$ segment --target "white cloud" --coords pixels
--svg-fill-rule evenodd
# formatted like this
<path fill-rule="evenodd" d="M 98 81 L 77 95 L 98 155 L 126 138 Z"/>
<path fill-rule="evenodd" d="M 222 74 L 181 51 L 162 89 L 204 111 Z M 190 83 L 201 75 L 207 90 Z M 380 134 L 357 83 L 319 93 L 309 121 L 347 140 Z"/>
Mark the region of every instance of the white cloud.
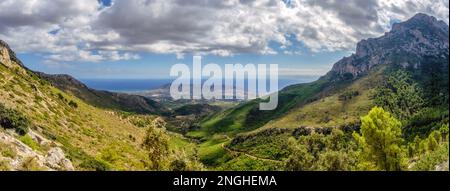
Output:
<path fill-rule="evenodd" d="M 302 55 L 302 52 L 300 51 L 294 51 L 287 50 L 283 51 L 284 54 L 289 55 Z"/>
<path fill-rule="evenodd" d="M 46 56 L 46 59 L 51 62 L 68 62 L 76 60 L 78 61 L 91 62 L 109 61 L 130 60 L 135 60 L 140 59 L 140 56 L 136 54 L 130 53 L 120 53 L 117 51 L 107 51 L 103 50 L 96 53 L 94 53 L 90 51 L 81 50 L 78 50 L 74 51 L 69 51 L 56 54 L 53 54 Z"/>
<path fill-rule="evenodd" d="M 109 60 L 121 60 L 140 59 L 136 52 L 173 53 L 180 59 L 187 53 L 203 55 L 208 54 L 227 56 L 243 53 L 276 54 L 278 52 L 270 47 L 270 42 L 278 42 L 283 54 L 297 54 L 298 52 L 283 50 L 295 44 L 289 41 L 288 35 L 293 35 L 307 47 L 314 51 L 352 50 L 358 41 L 365 38 L 377 36 L 388 30 L 393 20 L 405 20 L 419 12 L 430 14 L 448 23 L 449 4 L 447 0 L 412 0 L 408 1 L 390 0 L 342 0 L 338 1 L 322 0 L 289 0 L 287 4 L 280 0 L 235 0 L 213 1 L 159 0 L 114 0 L 112 7 L 104 7 L 95 0 L 2 0 L 0 4 L 0 39 L 7 41 L 15 50 L 22 52 L 45 53 L 47 59 L 60 62 L 78 61 L 95 62 Z"/>

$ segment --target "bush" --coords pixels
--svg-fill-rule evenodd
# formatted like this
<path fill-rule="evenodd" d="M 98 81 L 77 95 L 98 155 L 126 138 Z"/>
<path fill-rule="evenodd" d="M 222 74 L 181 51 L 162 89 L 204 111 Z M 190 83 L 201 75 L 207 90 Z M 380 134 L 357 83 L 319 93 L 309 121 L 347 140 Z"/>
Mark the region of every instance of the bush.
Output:
<path fill-rule="evenodd" d="M 108 163 L 104 161 L 100 160 L 92 159 L 87 159 L 87 160 L 82 162 L 80 165 L 80 167 L 81 167 L 88 170 L 103 171 L 110 171 L 112 170 L 112 166 Z"/>
<path fill-rule="evenodd" d="M 424 108 L 412 117 L 408 122 L 404 130 L 405 132 L 406 137 L 411 138 L 417 136 L 415 135 L 424 136 L 430 133 L 431 131 L 436 130 L 436 128 L 440 127 L 444 124 L 448 123 L 448 121 L 449 113 L 448 108 Z"/>
<path fill-rule="evenodd" d="M 353 98 L 358 96 L 361 94 L 357 91 L 347 91 L 342 94 L 338 96 L 340 97 L 338 99 L 341 101 L 347 101 L 353 99 Z"/>
<path fill-rule="evenodd" d="M 32 149 L 36 151 L 39 150 L 41 150 L 40 145 L 33 140 L 29 135 L 24 135 L 19 138 L 20 141 L 28 146 Z"/>
<path fill-rule="evenodd" d="M 37 158 L 33 157 L 28 157 L 24 159 L 20 167 L 20 170 L 23 171 L 39 171 L 46 170 L 38 163 Z"/>
<path fill-rule="evenodd" d="M 170 169 L 173 171 L 186 171 L 187 169 L 187 165 L 185 161 L 180 159 L 175 159 L 177 160 L 172 161 L 170 165 Z"/>
<path fill-rule="evenodd" d="M 342 170 L 347 171 L 356 169 L 357 165 L 356 145 L 349 135 L 338 129 L 333 129 L 331 133 L 326 134 L 317 132 L 313 132 L 312 134 L 300 136 L 297 140 L 292 138 L 288 142 L 288 149 L 291 153 L 290 157 L 285 162 L 285 170 L 292 171 L 311 171 L 309 170 L 317 171 L 337 171 Z"/>
<path fill-rule="evenodd" d="M 10 164 L 8 160 L 3 158 L 0 158 L 0 172 L 3 171 L 10 171 L 11 169 L 11 168 Z"/>
<path fill-rule="evenodd" d="M 0 126 L 7 129 L 14 129 L 17 133 L 21 135 L 25 135 L 28 131 L 31 124 L 27 118 L 20 113 L 15 110 L 9 109 L 4 106 L 5 105 L 0 104 Z"/>
<path fill-rule="evenodd" d="M 416 164 L 413 166 L 413 170 L 422 171 L 436 170 L 436 166 L 444 162 L 449 160 L 449 144 L 448 142 L 444 144 L 439 146 L 435 151 L 428 153 L 420 157 Z"/>
<path fill-rule="evenodd" d="M 59 99 L 65 102 L 68 100 L 60 93 L 57 94 L 57 95 Z"/>
<path fill-rule="evenodd" d="M 70 107 L 74 108 L 78 108 L 78 104 L 75 102 L 71 100 L 68 104 Z"/>
<path fill-rule="evenodd" d="M 8 145 L 4 143 L 0 142 L 0 157 L 14 158 L 17 154 L 14 148 L 13 149 L 11 145 Z M 1 172 L 1 167 L 0 170 Z"/>

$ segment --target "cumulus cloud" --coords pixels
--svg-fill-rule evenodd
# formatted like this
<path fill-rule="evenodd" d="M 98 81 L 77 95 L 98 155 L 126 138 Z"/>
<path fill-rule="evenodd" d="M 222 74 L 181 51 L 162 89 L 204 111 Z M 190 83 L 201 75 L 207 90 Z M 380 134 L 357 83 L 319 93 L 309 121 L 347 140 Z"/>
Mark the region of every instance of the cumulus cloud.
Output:
<path fill-rule="evenodd" d="M 205 0 L 194 1 L 178 0 L 114 0 L 110 7 L 93 0 L 2 0 L 0 6 L 0 38 L 7 41 L 17 50 L 21 52 L 46 53 L 46 59 L 60 62 L 79 61 L 95 62 L 109 60 L 123 60 L 140 59 L 136 52 L 171 53 L 181 58 L 188 53 L 203 55 L 211 54 L 227 56 L 244 53 L 267 54 L 277 54 L 279 50 L 273 45 L 275 41 L 284 54 L 298 54 L 284 49 L 296 45 L 291 40 L 297 40 L 313 51 L 353 50 L 356 43 L 361 39 L 377 36 L 388 30 L 393 21 L 404 20 L 419 12 L 430 14 L 448 23 L 449 0 L 412 0 L 408 1 L 388 0 L 254 0 L 225 0 L 221 1 Z M 294 39 L 288 37 L 294 35 Z"/>
<path fill-rule="evenodd" d="M 59 0 L 2 0 L 0 3 L 1 12 L 0 13 L 0 31 L 3 32 L 6 30 L 24 26 L 30 26 L 39 28 L 57 26 L 55 25 L 70 26 L 81 25 L 86 24 L 85 21 L 88 21 L 90 16 L 95 13 L 99 5 L 96 1 L 88 0 L 79 0 L 75 1 Z"/>

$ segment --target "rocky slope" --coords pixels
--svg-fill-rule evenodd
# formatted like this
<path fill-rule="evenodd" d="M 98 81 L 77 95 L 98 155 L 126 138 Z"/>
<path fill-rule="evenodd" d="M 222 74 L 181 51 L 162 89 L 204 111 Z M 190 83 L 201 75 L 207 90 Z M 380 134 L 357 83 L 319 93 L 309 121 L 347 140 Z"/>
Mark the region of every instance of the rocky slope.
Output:
<path fill-rule="evenodd" d="M 42 136 L 32 131 L 28 133 L 36 143 L 43 147 L 49 147 L 48 151 L 39 151 L 35 150 L 18 139 L 15 136 L 13 132 L 4 131 L 0 129 L 0 152 L 1 150 L 0 159 L 0 170 L 7 170 L 11 171 L 24 170 L 54 170 L 73 171 L 74 169 L 72 162 L 66 158 L 64 151 L 58 146 L 58 144 L 45 138 Z"/>
<path fill-rule="evenodd" d="M 6 64 L 10 67 L 14 66 L 10 63 L 14 63 L 21 67 L 24 67 L 23 63 L 17 58 L 15 52 L 11 50 L 8 44 L 2 40 L 0 38 L 0 62 Z"/>
<path fill-rule="evenodd" d="M 17 116 L 9 116 L 8 123 L 14 125 L 21 124 L 25 118 L 28 122 L 26 128 L 30 130 L 24 134 L 20 134 L 4 129 L 12 127 L 0 125 L 0 170 L 128 170 L 147 170 L 147 155 L 141 144 L 146 130 L 136 126 L 128 118 L 112 110 L 107 110 L 90 105 L 72 94 L 63 91 L 50 84 L 47 80 L 43 79 L 30 70 L 26 69 L 7 44 L 1 41 L 0 46 L 0 105 L 8 110 L 14 110 L 24 118 L 17 118 Z"/>
<path fill-rule="evenodd" d="M 449 26 L 443 21 L 439 21 L 434 17 L 419 13 L 407 21 L 401 23 L 397 23 L 392 26 L 392 30 L 381 37 L 363 40 L 357 44 L 356 53 L 349 57 L 344 58 L 335 64 L 330 72 L 326 77 L 330 77 L 334 75 L 350 75 L 355 78 L 363 74 L 378 65 L 387 64 L 391 64 L 397 62 L 405 67 L 411 67 L 418 68 L 423 57 L 428 56 L 435 56 L 440 57 L 448 55 L 449 45 Z"/>

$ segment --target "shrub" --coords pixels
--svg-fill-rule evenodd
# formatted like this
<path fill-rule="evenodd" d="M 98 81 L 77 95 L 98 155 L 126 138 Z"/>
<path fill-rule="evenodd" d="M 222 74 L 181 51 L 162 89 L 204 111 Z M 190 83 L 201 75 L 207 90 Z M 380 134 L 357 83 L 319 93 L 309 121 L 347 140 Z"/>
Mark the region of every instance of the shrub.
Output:
<path fill-rule="evenodd" d="M 162 129 L 157 129 L 153 126 L 152 126 L 147 129 L 147 131 L 146 135 L 142 144 L 143 148 L 147 150 L 148 152 L 148 156 L 151 162 L 152 166 L 152 170 L 162 170 L 162 168 L 168 156 L 169 152 L 169 144 L 167 136 L 164 133 Z"/>
<path fill-rule="evenodd" d="M 375 105 L 381 107 L 391 113 L 395 117 L 401 121 L 407 121 L 414 115 L 423 108 L 425 101 L 423 98 L 423 90 L 419 86 L 412 78 L 410 74 L 404 71 L 400 70 L 389 75 L 385 81 L 383 86 L 377 88 L 375 96 Z"/>
<path fill-rule="evenodd" d="M 102 160 L 92 159 L 87 159 L 81 163 L 80 166 L 81 167 L 88 170 L 103 171 L 108 171 L 112 170 L 112 166 L 108 163 Z"/>
<path fill-rule="evenodd" d="M 353 98 L 358 96 L 361 94 L 357 91 L 347 91 L 342 94 L 338 96 L 340 97 L 338 99 L 341 101 L 347 101 L 353 99 Z"/>
<path fill-rule="evenodd" d="M 0 158 L 0 172 L 3 171 L 10 171 L 11 169 L 11 168 L 10 164 L 8 160 L 3 158 Z"/>
<path fill-rule="evenodd" d="M 57 94 L 57 95 L 60 100 L 65 101 L 66 100 L 64 96 L 60 93 Z"/>
<path fill-rule="evenodd" d="M 23 135 L 27 133 L 31 124 L 27 118 L 20 113 L 18 111 L 6 108 L 4 105 L 0 104 L 0 126 L 7 129 L 14 129 L 18 134 Z"/>
<path fill-rule="evenodd" d="M 419 159 L 415 165 L 413 166 L 413 170 L 423 171 L 436 170 L 436 166 L 444 162 L 449 160 L 449 144 L 448 142 L 444 144 L 439 146 L 435 151 L 425 154 L 419 158 Z"/>
<path fill-rule="evenodd" d="M 20 167 L 20 170 L 23 171 L 41 171 L 45 169 L 41 166 L 39 164 L 36 158 L 34 157 L 29 157 L 25 158 Z"/>
<path fill-rule="evenodd" d="M 32 149 L 36 151 L 36 150 L 40 150 L 41 149 L 39 144 L 38 144 L 28 135 L 24 135 L 19 138 L 20 141 L 28 146 Z"/>
<path fill-rule="evenodd" d="M 70 107 L 74 108 L 78 108 L 78 104 L 75 102 L 71 100 L 68 104 Z"/>
<path fill-rule="evenodd" d="M 328 134 L 316 132 L 306 135 L 301 136 L 296 140 L 293 138 L 289 139 L 288 144 L 288 150 L 290 150 L 291 154 L 287 160 L 285 160 L 285 170 L 292 171 L 307 171 L 311 170 L 328 171 L 337 171 L 342 170 L 347 171 L 356 169 L 357 164 L 356 145 L 349 135 L 338 129 L 334 129 Z"/>
<path fill-rule="evenodd" d="M 0 156 L 11 158 L 14 158 L 17 154 L 15 150 L 11 146 L 4 143 L 1 143 L 0 141 Z"/>
<path fill-rule="evenodd" d="M 448 108 L 424 108 L 412 117 L 408 122 L 404 130 L 405 130 L 405 135 L 410 138 L 411 137 L 415 137 L 416 135 L 423 136 L 427 135 L 428 134 L 432 131 L 441 126 L 444 124 L 448 123 L 448 121 L 449 113 Z"/>
<path fill-rule="evenodd" d="M 186 171 L 187 169 L 187 165 L 185 161 L 180 159 L 175 159 L 177 160 L 172 161 L 170 165 L 170 169 L 173 171 Z"/>

